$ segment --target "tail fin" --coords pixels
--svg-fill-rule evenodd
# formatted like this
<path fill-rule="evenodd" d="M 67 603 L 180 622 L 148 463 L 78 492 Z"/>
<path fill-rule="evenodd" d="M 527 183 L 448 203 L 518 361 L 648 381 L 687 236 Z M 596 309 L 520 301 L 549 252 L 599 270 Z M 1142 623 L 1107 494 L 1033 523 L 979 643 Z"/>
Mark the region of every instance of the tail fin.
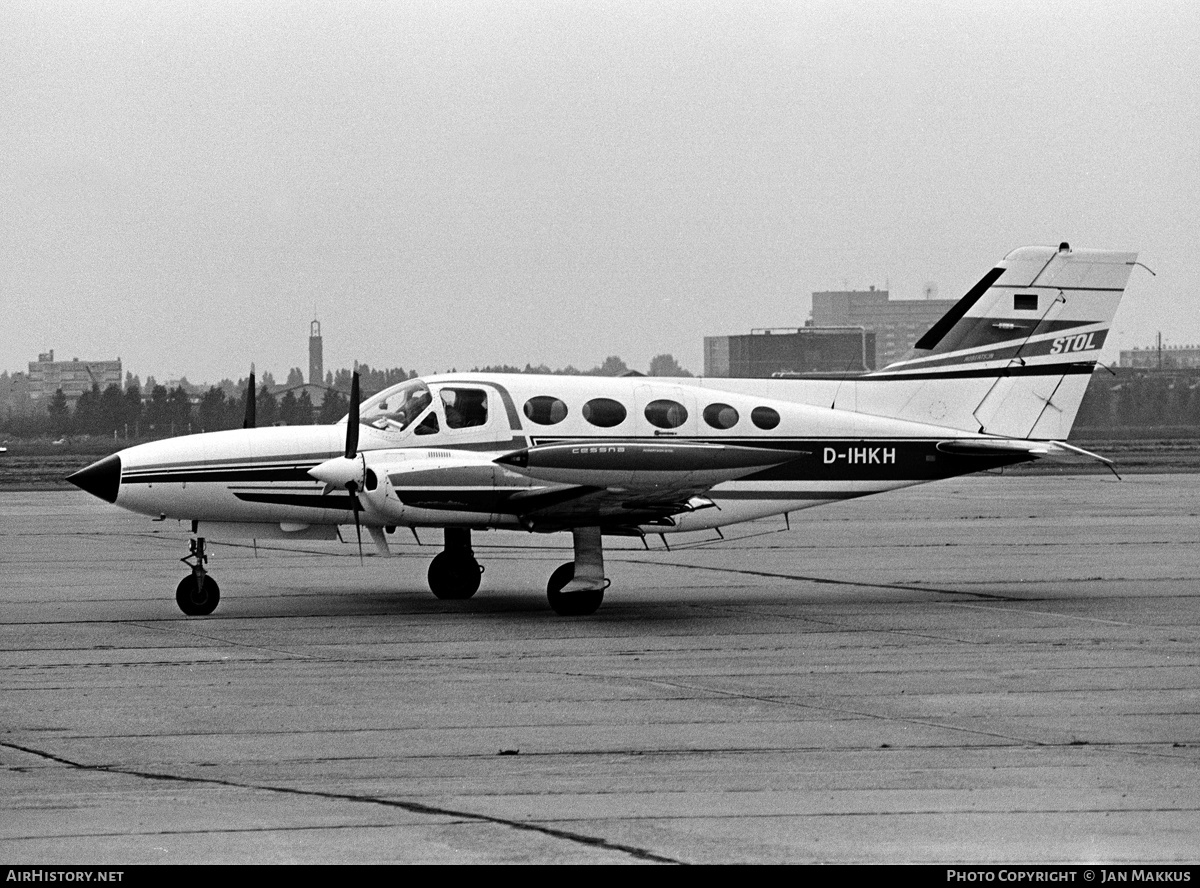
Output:
<path fill-rule="evenodd" d="M 1027 247 L 1015 250 L 991 270 L 918 341 L 908 356 L 865 378 L 922 381 L 901 412 L 904 418 L 944 423 L 952 413 L 956 427 L 1015 438 L 1066 439 L 1095 366 L 1109 357 L 1109 330 L 1138 254 L 1127 252 L 1070 249 L 1066 242 L 1058 247 Z M 947 401 L 956 405 L 947 412 Z"/>

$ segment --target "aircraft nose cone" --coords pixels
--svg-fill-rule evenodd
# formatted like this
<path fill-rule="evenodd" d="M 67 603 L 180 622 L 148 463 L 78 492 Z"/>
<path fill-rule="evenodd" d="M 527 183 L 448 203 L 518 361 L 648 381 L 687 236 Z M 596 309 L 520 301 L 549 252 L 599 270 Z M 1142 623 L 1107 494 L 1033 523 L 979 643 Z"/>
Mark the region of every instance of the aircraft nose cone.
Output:
<path fill-rule="evenodd" d="M 119 455 L 113 454 L 84 468 L 68 476 L 66 480 L 83 490 L 110 503 L 116 503 L 121 479 L 122 467 Z"/>

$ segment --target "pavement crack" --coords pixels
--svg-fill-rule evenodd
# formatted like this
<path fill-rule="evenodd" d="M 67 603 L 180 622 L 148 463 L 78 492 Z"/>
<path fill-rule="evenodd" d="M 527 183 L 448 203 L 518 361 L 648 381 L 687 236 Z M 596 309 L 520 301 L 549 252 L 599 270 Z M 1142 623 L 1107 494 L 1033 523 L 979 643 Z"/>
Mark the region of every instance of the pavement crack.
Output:
<path fill-rule="evenodd" d="M 254 790 L 296 796 L 379 805 L 408 812 L 504 826 L 519 831 L 535 833 L 590 847 L 619 852 L 641 861 L 674 864 L 685 864 L 680 860 L 657 854 L 647 849 L 611 841 L 605 838 L 534 823 L 421 803 L 359 794 L 313 790 L 240 782 L 218 778 L 168 774 L 114 766 L 84 764 L 46 751 L 0 740 L 0 746 L 34 756 L 82 771 L 117 774 L 150 780 Z"/>
<path fill-rule="evenodd" d="M 875 588 L 893 590 L 927 592 L 993 601 L 1024 601 L 1024 599 L 990 593 L 964 591 L 956 589 L 945 589 L 925 585 L 869 582 L 834 579 L 813 576 L 762 571 L 749 569 L 686 564 L 645 559 L 636 559 L 639 564 L 651 564 L 678 569 L 686 569 L 780 579 L 821 584 L 850 586 L 864 588 Z M 634 561 L 634 559 L 609 559 Z"/>
<path fill-rule="evenodd" d="M 851 716 L 893 723 L 908 724 L 984 737 L 1030 747 L 1041 747 L 1059 745 L 993 731 L 988 731 L 926 719 L 879 713 L 868 710 L 836 705 L 826 702 L 809 702 L 793 699 L 783 699 L 774 696 L 726 690 L 692 682 L 676 681 L 661 678 L 645 679 L 631 679 L 622 676 L 623 681 L 637 681 L 648 685 L 665 687 L 732 699 L 741 699 L 755 702 L 819 712 L 831 712 L 843 716 Z M 611 676 L 599 675 L 594 676 L 611 680 Z"/>

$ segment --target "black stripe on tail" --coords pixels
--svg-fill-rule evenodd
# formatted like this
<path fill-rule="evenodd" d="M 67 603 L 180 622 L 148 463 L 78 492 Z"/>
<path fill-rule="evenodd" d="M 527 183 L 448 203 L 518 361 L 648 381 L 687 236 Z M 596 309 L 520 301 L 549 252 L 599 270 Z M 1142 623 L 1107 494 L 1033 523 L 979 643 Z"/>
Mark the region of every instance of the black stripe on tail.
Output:
<path fill-rule="evenodd" d="M 1005 268 L 997 267 L 991 270 L 915 343 L 914 348 L 926 350 L 933 349 L 983 295 L 1004 273 Z"/>

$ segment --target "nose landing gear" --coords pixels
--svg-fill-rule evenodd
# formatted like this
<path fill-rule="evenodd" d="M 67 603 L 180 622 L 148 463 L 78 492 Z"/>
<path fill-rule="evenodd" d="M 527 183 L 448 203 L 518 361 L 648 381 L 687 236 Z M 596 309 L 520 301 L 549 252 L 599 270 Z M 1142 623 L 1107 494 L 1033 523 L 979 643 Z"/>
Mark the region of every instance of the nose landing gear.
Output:
<path fill-rule="evenodd" d="M 191 567 L 192 572 L 180 581 L 176 590 L 176 601 L 182 612 L 189 616 L 203 616 L 211 614 L 217 606 L 220 596 L 218 583 L 208 575 L 204 567 L 208 559 L 205 549 L 205 540 L 202 536 L 190 541 L 190 554 L 180 560 Z"/>

